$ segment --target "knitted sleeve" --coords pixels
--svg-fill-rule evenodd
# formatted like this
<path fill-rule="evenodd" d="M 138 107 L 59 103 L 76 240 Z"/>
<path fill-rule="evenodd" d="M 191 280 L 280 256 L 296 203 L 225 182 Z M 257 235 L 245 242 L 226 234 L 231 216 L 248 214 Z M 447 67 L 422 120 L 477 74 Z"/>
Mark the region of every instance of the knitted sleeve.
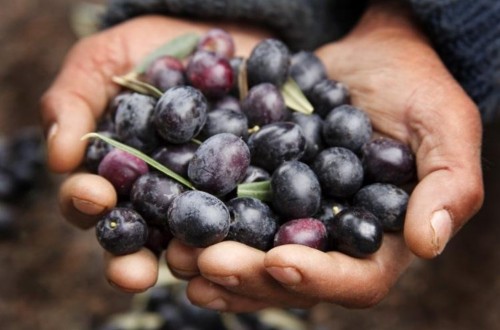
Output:
<path fill-rule="evenodd" d="M 228 0 L 111 0 L 103 19 L 104 27 L 113 25 L 133 17 L 146 14 L 168 14 L 180 17 L 193 17 L 203 19 L 215 19 L 239 21 L 244 21 L 265 26 L 273 31 L 294 50 L 312 50 L 329 41 L 334 40 L 345 34 L 354 24 L 364 10 L 367 0 Z"/>
<path fill-rule="evenodd" d="M 312 50 L 324 43 L 338 39 L 352 28 L 366 7 L 368 0 L 110 0 L 103 21 L 104 26 L 110 26 L 136 16 L 147 14 L 165 14 L 183 17 L 244 21 L 265 26 L 272 30 L 294 50 Z M 435 48 L 450 71 L 479 107 L 484 120 L 492 120 L 500 111 L 500 23 L 500 0 L 407 0 L 411 5 L 414 12 L 433 43 Z"/>
<path fill-rule="evenodd" d="M 479 107 L 484 121 L 489 121 L 495 118 L 500 113 L 500 0 L 410 0 L 413 9 L 433 43 L 435 48 L 450 71 L 476 103 Z"/>

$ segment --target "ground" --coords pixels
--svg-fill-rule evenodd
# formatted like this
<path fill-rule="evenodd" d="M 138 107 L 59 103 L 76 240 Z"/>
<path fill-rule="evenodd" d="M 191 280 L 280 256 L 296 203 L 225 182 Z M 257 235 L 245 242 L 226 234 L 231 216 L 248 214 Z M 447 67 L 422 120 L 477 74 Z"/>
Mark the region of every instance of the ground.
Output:
<path fill-rule="evenodd" d="M 17 202 L 20 212 L 17 219 L 18 235 L 12 239 L 0 241 L 0 320 L 2 329 L 11 330 L 37 329 L 41 330 L 68 329 L 81 330 L 94 329 L 110 315 L 129 309 L 132 296 L 112 289 L 104 279 L 101 253 L 92 230 L 81 231 L 64 222 L 57 211 L 57 186 L 62 177 L 47 173 L 43 185 L 26 198 Z M 500 252 L 498 242 L 500 224 L 496 196 L 500 191 L 499 169 L 500 147 L 496 142 L 500 137 L 500 124 L 486 126 L 484 154 L 486 197 L 485 206 L 476 217 L 459 232 L 442 255 L 435 260 L 415 262 L 384 301 L 374 308 L 366 310 L 350 310 L 329 305 L 321 305 L 311 311 L 315 329 L 428 329 L 437 330 L 500 329 Z M 77 1 L 61 0 L 22 0 L 14 1 L 0 0 L 0 111 L 0 135 L 9 135 L 22 127 L 38 125 L 38 100 L 55 75 L 64 55 L 77 38 L 70 26 L 70 12 Z"/>

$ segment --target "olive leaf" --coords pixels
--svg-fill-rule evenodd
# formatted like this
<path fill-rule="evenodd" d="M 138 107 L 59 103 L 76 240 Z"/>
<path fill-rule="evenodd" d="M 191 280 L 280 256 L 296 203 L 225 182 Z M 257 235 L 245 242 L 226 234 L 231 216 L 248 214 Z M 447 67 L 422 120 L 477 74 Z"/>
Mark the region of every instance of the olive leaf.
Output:
<path fill-rule="evenodd" d="M 288 78 L 281 88 L 281 91 L 283 95 L 286 106 L 296 111 L 306 114 L 310 114 L 314 111 L 313 107 L 297 84 L 292 78 Z"/>
<path fill-rule="evenodd" d="M 170 56 L 175 57 L 179 59 L 183 59 L 192 54 L 196 47 L 198 43 L 200 38 L 198 34 L 194 33 L 188 33 L 179 36 L 171 40 L 165 44 L 159 47 L 148 55 L 141 61 L 135 67 L 133 71 L 138 74 L 144 73 L 152 62 L 158 58 L 164 56 Z"/>
<path fill-rule="evenodd" d="M 262 201 L 271 201 L 271 197 L 272 197 L 270 181 L 266 180 L 267 181 L 263 181 L 248 183 L 242 183 L 237 186 L 237 197 L 251 197 L 256 198 Z"/>
<path fill-rule="evenodd" d="M 248 94 L 249 86 L 248 88 L 247 70 L 246 63 L 246 59 L 243 59 L 241 64 L 239 67 L 237 78 L 238 79 L 237 83 L 239 92 L 240 100 L 244 100 Z"/>
<path fill-rule="evenodd" d="M 122 143 L 98 133 L 92 132 L 84 135 L 81 140 L 92 138 L 98 138 L 120 150 L 124 151 L 137 157 L 153 167 L 166 175 L 182 184 L 187 187 L 194 190 L 194 186 L 187 180 L 181 176 L 169 169 L 168 168 L 140 151 Z"/>
<path fill-rule="evenodd" d="M 123 76 L 116 76 L 112 77 L 113 82 L 121 86 L 131 90 L 142 94 L 149 95 L 154 97 L 159 98 L 163 95 L 163 92 L 151 85 L 137 79 L 137 75 L 133 72 Z"/>

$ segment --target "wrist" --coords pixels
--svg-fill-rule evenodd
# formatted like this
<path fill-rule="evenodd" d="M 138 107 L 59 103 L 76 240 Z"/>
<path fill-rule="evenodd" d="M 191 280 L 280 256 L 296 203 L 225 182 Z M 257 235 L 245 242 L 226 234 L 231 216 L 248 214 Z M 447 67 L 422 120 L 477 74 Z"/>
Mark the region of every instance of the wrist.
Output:
<path fill-rule="evenodd" d="M 389 34 L 396 36 L 400 36 L 418 38 L 424 40 L 425 37 L 408 4 L 404 2 L 395 0 L 372 0 L 352 33 L 359 36 L 367 34 L 379 33 L 384 35 L 385 38 Z"/>

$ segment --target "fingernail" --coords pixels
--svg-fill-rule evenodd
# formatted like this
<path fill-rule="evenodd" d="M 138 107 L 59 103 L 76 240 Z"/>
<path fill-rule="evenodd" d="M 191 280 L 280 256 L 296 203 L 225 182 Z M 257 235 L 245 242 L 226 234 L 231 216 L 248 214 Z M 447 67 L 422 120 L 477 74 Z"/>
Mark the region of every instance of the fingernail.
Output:
<path fill-rule="evenodd" d="M 109 285 L 117 290 L 118 290 L 125 293 L 133 293 L 131 294 L 140 293 L 144 291 L 145 290 L 140 290 L 127 288 L 123 287 L 108 279 L 108 281 Z"/>
<path fill-rule="evenodd" d="M 80 199 L 73 196 L 72 200 L 73 206 L 79 211 L 85 214 L 90 215 L 98 215 L 105 211 L 105 207 L 101 205 L 96 204 L 87 200 Z"/>
<path fill-rule="evenodd" d="M 268 267 L 270 268 L 266 268 L 266 269 L 275 279 L 284 284 L 289 285 L 295 285 L 299 284 L 302 280 L 302 276 L 298 271 L 298 270 L 292 267 Z"/>
<path fill-rule="evenodd" d="M 180 270 L 172 268 L 170 270 L 172 274 L 173 275 L 178 278 L 183 279 L 189 279 L 199 275 L 199 272 L 195 271 Z"/>
<path fill-rule="evenodd" d="M 216 299 L 206 305 L 205 304 L 205 308 L 213 310 L 222 311 L 226 310 L 227 308 L 227 304 L 223 299 L 219 298 Z"/>
<path fill-rule="evenodd" d="M 452 222 L 451 217 L 448 211 L 444 210 L 440 210 L 433 213 L 430 223 L 431 223 L 431 228 L 433 232 L 433 239 L 432 243 L 435 249 L 435 254 L 437 255 L 441 254 L 449 240 L 452 232 Z"/>
<path fill-rule="evenodd" d="M 239 285 L 240 283 L 239 278 L 235 276 L 210 276 L 204 275 L 204 277 L 210 281 L 225 287 L 234 287 Z"/>
<path fill-rule="evenodd" d="M 57 133 L 58 129 L 58 125 L 57 123 L 53 123 L 50 127 L 47 132 L 46 139 L 48 141 L 50 141 Z"/>

